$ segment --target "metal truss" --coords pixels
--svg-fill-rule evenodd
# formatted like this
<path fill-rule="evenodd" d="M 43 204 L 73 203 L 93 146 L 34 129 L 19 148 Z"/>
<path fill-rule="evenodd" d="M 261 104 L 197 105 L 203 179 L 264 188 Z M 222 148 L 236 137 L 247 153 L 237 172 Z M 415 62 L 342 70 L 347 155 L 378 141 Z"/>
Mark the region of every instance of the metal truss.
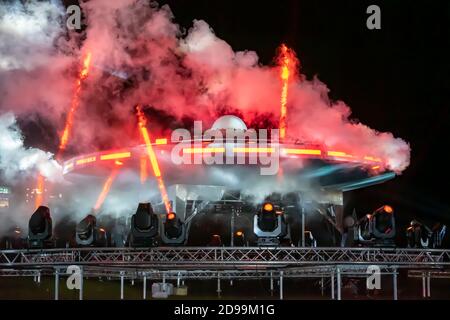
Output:
<path fill-rule="evenodd" d="M 207 267 L 213 269 L 246 268 L 250 269 L 310 266 L 374 264 L 381 265 L 395 265 L 401 267 L 441 267 L 450 266 L 450 250 L 415 249 L 357 248 L 312 248 L 286 247 L 268 248 L 246 247 L 157 247 L 153 248 L 73 248 L 38 250 L 0 250 L 0 268 L 18 268 L 72 265 L 100 266 L 147 267 L 156 267 L 160 269 L 199 269 Z"/>
<path fill-rule="evenodd" d="M 232 280 L 240 280 L 271 279 L 280 277 L 282 275 L 286 278 L 304 278 L 308 279 L 315 278 L 329 277 L 339 269 L 342 276 L 348 276 L 355 277 L 367 275 L 365 266 L 358 266 L 343 265 L 339 266 L 308 267 L 266 270 L 245 270 L 240 269 L 228 270 L 164 270 L 139 268 L 96 267 L 86 266 L 82 268 L 83 276 L 89 278 L 101 278 L 114 279 L 121 278 L 133 280 L 139 280 L 145 278 L 151 280 L 160 280 L 164 281 L 168 280 L 209 280 L 213 279 Z M 61 275 L 65 275 L 65 268 L 58 266 L 39 269 L 0 269 L 0 277 L 52 276 L 57 272 Z M 396 271 L 396 266 L 380 266 L 381 274 L 389 275 Z"/>

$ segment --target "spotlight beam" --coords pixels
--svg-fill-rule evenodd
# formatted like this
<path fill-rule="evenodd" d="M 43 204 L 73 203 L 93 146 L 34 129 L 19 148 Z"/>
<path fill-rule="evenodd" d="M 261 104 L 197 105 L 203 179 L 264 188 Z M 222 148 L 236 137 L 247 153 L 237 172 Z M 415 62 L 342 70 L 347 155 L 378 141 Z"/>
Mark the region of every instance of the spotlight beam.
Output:
<path fill-rule="evenodd" d="M 83 82 L 87 77 L 89 73 L 90 66 L 91 60 L 91 53 L 88 51 L 83 60 L 83 63 L 77 79 L 75 83 L 75 90 L 72 98 L 71 107 L 67 116 L 64 129 L 61 137 L 57 155 L 56 158 L 59 161 L 67 146 L 72 130 L 75 112 L 76 112 L 78 108 L 80 103 L 81 87 Z"/>
<path fill-rule="evenodd" d="M 146 119 L 144 115 L 140 106 L 137 106 L 136 109 L 138 118 L 139 128 L 142 137 L 146 146 L 147 154 L 151 164 L 154 175 L 157 180 L 159 191 L 160 189 L 161 196 L 165 206 L 166 212 L 170 214 L 171 208 L 167 192 L 161 173 L 158 161 L 155 153 L 152 146 L 150 136 L 147 128 L 146 127 Z"/>
<path fill-rule="evenodd" d="M 281 65 L 280 76 L 282 83 L 282 88 L 280 102 L 280 118 L 279 122 L 280 136 L 281 139 L 284 139 L 286 135 L 287 109 L 288 89 L 290 77 L 291 77 L 296 65 L 296 60 L 294 52 L 290 49 L 284 44 L 281 44 L 280 49 L 278 60 Z"/>
<path fill-rule="evenodd" d="M 101 192 L 95 204 L 94 208 L 94 212 L 97 212 L 101 207 L 110 191 L 112 184 L 117 176 L 119 169 L 115 167 L 107 179 L 104 184 Z"/>

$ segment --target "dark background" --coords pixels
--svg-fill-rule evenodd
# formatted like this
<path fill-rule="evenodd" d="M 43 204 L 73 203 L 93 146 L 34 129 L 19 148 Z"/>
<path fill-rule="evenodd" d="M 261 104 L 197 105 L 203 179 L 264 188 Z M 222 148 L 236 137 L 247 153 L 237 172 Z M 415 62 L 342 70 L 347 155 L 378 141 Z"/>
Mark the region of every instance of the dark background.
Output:
<path fill-rule="evenodd" d="M 450 81 L 450 49 L 450 1 L 357 1 L 353 0 L 321 1 L 316 0 L 254 1 L 169 0 L 158 2 L 170 6 L 175 16 L 175 21 L 187 30 L 192 24 L 192 19 L 202 19 L 208 22 L 218 36 L 230 44 L 236 50 L 255 50 L 259 56 L 262 64 L 270 64 L 280 43 L 284 42 L 296 51 L 301 62 L 302 73 L 309 79 L 316 75 L 329 86 L 331 99 L 342 100 L 352 108 L 354 118 L 379 131 L 388 131 L 409 142 L 412 150 L 410 166 L 397 178 L 381 185 L 347 193 L 345 198 L 347 214 L 355 208 L 360 216 L 385 203 L 393 205 L 400 223 L 407 223 L 414 217 L 430 223 L 437 221 L 450 222 L 450 203 L 447 184 L 449 176 L 448 141 L 450 137 L 448 96 Z M 381 9 L 381 30 L 370 30 L 366 29 L 367 7 L 376 3 Z M 64 1 L 70 5 L 78 1 Z"/>

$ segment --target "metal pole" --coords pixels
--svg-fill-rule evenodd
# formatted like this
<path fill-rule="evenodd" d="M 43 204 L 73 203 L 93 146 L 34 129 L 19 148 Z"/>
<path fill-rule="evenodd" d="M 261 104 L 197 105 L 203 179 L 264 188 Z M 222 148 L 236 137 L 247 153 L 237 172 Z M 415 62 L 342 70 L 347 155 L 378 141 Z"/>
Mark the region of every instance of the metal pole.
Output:
<path fill-rule="evenodd" d="M 146 275 L 144 275 L 143 280 L 143 299 L 146 300 L 147 282 L 146 284 L 147 280 L 146 282 L 147 278 Z"/>
<path fill-rule="evenodd" d="M 180 280 L 181 276 L 181 274 L 182 273 L 178 272 L 177 281 L 177 287 L 180 287 L 180 283 L 181 279 Z"/>
<path fill-rule="evenodd" d="M 221 289 L 220 274 L 221 273 L 218 273 L 217 280 L 217 291 L 218 297 L 220 297 Z"/>
<path fill-rule="evenodd" d="M 280 286 L 280 300 L 283 300 L 283 271 L 280 271 L 279 288 Z"/>
<path fill-rule="evenodd" d="M 427 297 L 431 297 L 431 280 L 430 273 L 428 273 L 427 276 Z"/>
<path fill-rule="evenodd" d="M 55 293 L 54 300 L 59 300 L 59 271 L 57 268 L 55 271 Z"/>
<path fill-rule="evenodd" d="M 323 297 L 324 293 L 324 278 L 322 275 L 321 280 L 321 294 Z"/>
<path fill-rule="evenodd" d="M 393 290 L 394 300 L 398 300 L 397 283 L 397 270 L 395 267 L 393 274 Z"/>
<path fill-rule="evenodd" d="M 79 296 L 79 300 L 83 300 L 83 287 L 84 283 L 83 274 L 83 269 L 84 268 L 80 267 L 80 285 Z"/>
<path fill-rule="evenodd" d="M 121 284 L 120 291 L 120 299 L 123 300 L 124 298 L 124 275 L 122 271 L 120 273 L 120 286 Z"/>
<path fill-rule="evenodd" d="M 335 284 L 334 273 L 335 272 L 331 273 L 331 299 L 334 300 L 335 298 Z"/>
<path fill-rule="evenodd" d="M 273 272 L 272 270 L 270 273 L 270 286 L 271 296 L 273 296 L 274 287 Z"/>
<path fill-rule="evenodd" d="M 302 240 L 301 244 L 302 242 L 302 247 L 305 247 L 305 218 L 304 209 L 303 205 L 301 210 L 302 220 Z"/>
<path fill-rule="evenodd" d="M 337 277 L 337 300 L 341 300 L 341 271 L 339 267 L 336 269 Z"/>
<path fill-rule="evenodd" d="M 424 299 L 426 296 L 426 282 L 425 275 L 426 274 L 422 273 L 422 294 Z"/>
<path fill-rule="evenodd" d="M 234 233 L 235 225 L 234 227 L 235 221 L 235 214 L 234 209 L 232 209 L 231 216 L 230 228 L 231 230 L 230 246 L 233 247 L 234 245 Z"/>

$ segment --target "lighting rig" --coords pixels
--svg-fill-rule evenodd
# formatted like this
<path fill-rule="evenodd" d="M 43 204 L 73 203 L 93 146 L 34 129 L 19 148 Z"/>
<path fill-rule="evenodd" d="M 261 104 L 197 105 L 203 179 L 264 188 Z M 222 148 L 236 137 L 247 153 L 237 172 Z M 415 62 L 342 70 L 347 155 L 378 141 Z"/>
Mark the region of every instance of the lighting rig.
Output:
<path fill-rule="evenodd" d="M 254 222 L 253 226 L 254 232 L 257 238 L 257 246 L 278 246 L 284 238 L 288 236 L 288 225 L 285 219 L 283 210 L 280 206 L 276 206 L 270 202 L 264 202 L 261 206 L 257 212 L 254 216 Z"/>
<path fill-rule="evenodd" d="M 89 214 L 77 224 L 76 229 L 76 241 L 77 245 L 83 247 L 88 246 L 103 247 L 108 246 L 107 235 L 105 229 L 97 227 L 97 221 L 96 217 L 91 214 Z"/>
<path fill-rule="evenodd" d="M 54 246 L 52 239 L 53 232 L 52 231 L 52 221 L 49 208 L 45 206 L 39 206 L 29 219 L 28 242 L 28 248 L 46 248 Z"/>
<path fill-rule="evenodd" d="M 392 207 L 388 205 L 384 205 L 376 210 L 371 214 L 367 214 L 358 221 L 357 226 L 357 242 L 363 245 L 386 247 L 395 246 L 395 236 L 396 236 L 394 211 Z"/>
<path fill-rule="evenodd" d="M 132 216 L 131 220 L 131 224 L 129 238 L 129 246 L 134 247 L 144 247 L 157 246 L 158 244 L 159 224 L 157 215 L 154 212 L 152 207 L 150 203 L 140 203 L 137 208 L 136 213 Z"/>
<path fill-rule="evenodd" d="M 166 214 L 162 226 L 161 239 L 164 244 L 173 245 L 184 245 L 187 239 L 186 234 L 186 227 L 184 222 L 173 212 L 168 212 L 170 213 Z"/>

